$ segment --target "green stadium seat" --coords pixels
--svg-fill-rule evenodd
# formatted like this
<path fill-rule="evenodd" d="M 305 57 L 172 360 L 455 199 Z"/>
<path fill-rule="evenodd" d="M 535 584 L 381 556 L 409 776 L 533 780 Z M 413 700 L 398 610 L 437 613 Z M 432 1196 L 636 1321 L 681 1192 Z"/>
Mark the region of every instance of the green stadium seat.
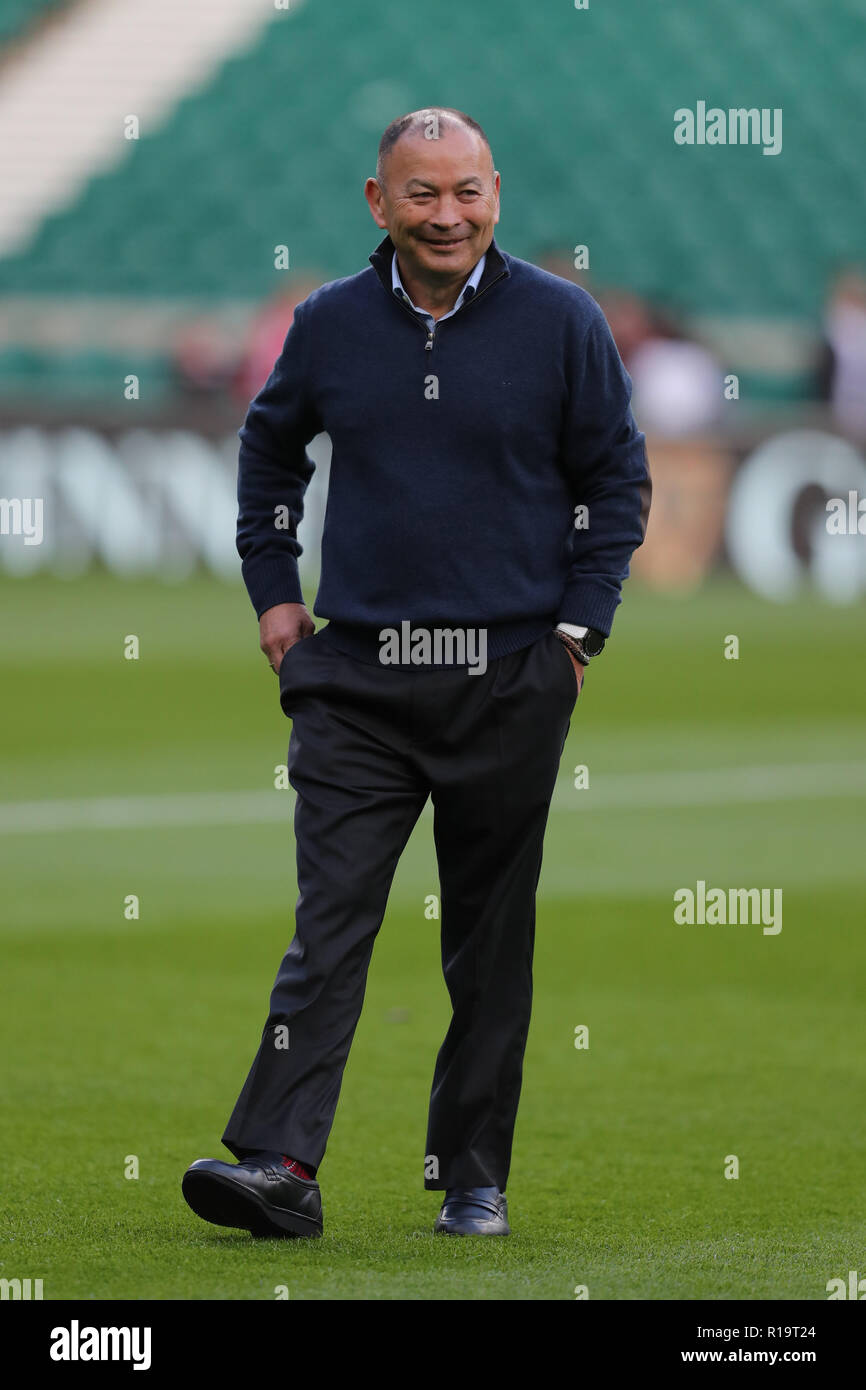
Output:
<path fill-rule="evenodd" d="M 531 258 L 548 247 L 589 243 L 593 279 L 668 296 L 680 307 L 704 315 L 786 316 L 815 319 L 822 284 L 839 258 L 863 256 L 862 141 L 866 96 L 860 61 L 865 31 L 861 0 L 835 0 L 831 21 L 808 0 L 762 0 L 760 7 L 731 6 L 724 0 L 673 9 L 630 0 L 577 12 L 565 5 L 540 15 L 518 0 L 467 8 L 460 0 L 442 0 L 419 41 L 417 15 L 397 0 L 384 0 L 372 11 L 341 3 L 277 15 L 252 49 L 230 60 L 207 87 L 186 97 L 162 128 L 134 143 L 121 166 L 93 180 L 73 207 L 48 220 L 28 249 L 0 263 L 0 291 L 260 300 L 275 291 L 272 245 L 287 241 L 294 268 L 338 277 L 363 267 L 378 235 L 360 199 L 363 177 L 374 169 L 376 136 L 399 105 L 466 104 L 488 129 L 504 180 L 503 217 L 497 235 L 507 250 Z M 769 158 L 753 147 L 685 149 L 673 143 L 674 110 L 702 99 L 727 105 L 783 106 L 783 154 Z M 33 9 L 18 0 L 3 14 Z"/>
<path fill-rule="evenodd" d="M 60 8 L 67 0 L 2 0 L 0 7 L 0 46 L 14 39 L 20 39 L 35 22 L 47 16 L 51 10 Z"/>

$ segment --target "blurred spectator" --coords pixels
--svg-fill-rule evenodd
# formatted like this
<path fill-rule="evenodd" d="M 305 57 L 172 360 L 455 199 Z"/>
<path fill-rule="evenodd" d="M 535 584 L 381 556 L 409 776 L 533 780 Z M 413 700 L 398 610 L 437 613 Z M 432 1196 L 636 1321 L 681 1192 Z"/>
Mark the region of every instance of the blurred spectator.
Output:
<path fill-rule="evenodd" d="M 672 439 L 711 427 L 718 422 L 723 406 L 723 372 L 710 351 L 687 334 L 676 322 L 669 310 L 653 307 L 636 293 L 622 289 L 593 287 L 586 272 L 575 270 L 571 256 L 551 247 L 536 255 L 535 263 L 552 273 L 580 285 L 594 295 L 603 310 L 617 347 L 634 385 L 633 407 L 641 428 Z"/>
<path fill-rule="evenodd" d="M 324 281 L 306 278 L 294 282 L 277 296 L 264 302 L 252 317 L 245 339 L 239 341 L 239 335 L 230 325 L 216 317 L 200 317 L 184 325 L 176 335 L 174 343 L 174 366 L 182 390 L 191 396 L 223 395 L 230 391 L 238 405 L 245 408 L 266 382 L 281 351 L 292 320 L 295 307 Z"/>
<path fill-rule="evenodd" d="M 652 321 L 650 308 L 635 292 L 606 288 L 596 291 L 596 297 L 605 315 L 621 357 L 628 370 L 636 352 L 652 335 Z"/>
<path fill-rule="evenodd" d="M 273 299 L 266 301 L 253 321 L 248 333 L 235 383 L 235 396 L 241 404 L 247 405 L 266 382 L 279 356 L 292 321 L 295 307 L 328 277 L 293 282 L 287 289 Z"/>
<path fill-rule="evenodd" d="M 558 277 L 572 282 L 591 292 L 590 276 L 588 270 L 575 268 L 573 252 L 567 253 L 558 245 L 554 247 L 538 248 L 531 257 L 532 263 Z"/>
<path fill-rule="evenodd" d="M 620 350 L 634 385 L 633 403 L 635 414 L 644 430 L 673 438 L 704 430 L 717 424 L 723 407 L 723 374 L 717 361 L 709 350 L 691 337 L 665 311 L 651 310 L 648 315 L 647 333 L 637 344 L 625 343 Z"/>
<path fill-rule="evenodd" d="M 859 437 L 866 436 L 866 275 L 861 268 L 847 267 L 839 273 L 831 287 L 824 318 L 824 349 L 819 388 L 822 398 L 829 402 L 834 417 L 841 430 Z"/>
<path fill-rule="evenodd" d="M 238 356 L 236 337 L 212 317 L 201 317 L 183 326 L 175 337 L 173 358 L 174 366 L 181 388 L 191 396 L 205 396 L 221 393 L 230 388 L 237 370 Z"/>

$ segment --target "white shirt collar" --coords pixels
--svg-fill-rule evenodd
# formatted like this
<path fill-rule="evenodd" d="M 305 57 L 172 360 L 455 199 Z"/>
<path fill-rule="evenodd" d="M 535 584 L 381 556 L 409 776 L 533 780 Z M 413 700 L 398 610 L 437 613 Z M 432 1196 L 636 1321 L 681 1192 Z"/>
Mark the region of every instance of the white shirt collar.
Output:
<path fill-rule="evenodd" d="M 477 290 L 484 268 L 486 260 L 486 253 L 483 253 L 464 285 L 452 310 L 441 318 L 446 318 L 457 311 L 463 303 L 470 289 L 474 295 Z M 399 274 L 396 249 L 392 258 L 392 289 L 399 292 L 408 299 L 411 307 L 428 318 L 432 318 L 428 311 L 423 310 L 413 304 L 404 288 Z"/>

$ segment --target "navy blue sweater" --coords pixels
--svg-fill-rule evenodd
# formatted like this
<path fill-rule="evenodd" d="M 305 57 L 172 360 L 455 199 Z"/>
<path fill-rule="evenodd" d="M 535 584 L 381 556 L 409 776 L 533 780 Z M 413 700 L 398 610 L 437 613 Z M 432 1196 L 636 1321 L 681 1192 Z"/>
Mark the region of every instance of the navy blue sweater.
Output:
<path fill-rule="evenodd" d="M 344 650 L 375 650 L 379 630 L 409 620 L 413 626 L 486 627 L 489 658 L 520 648 L 560 621 L 591 626 L 608 635 L 632 553 L 644 537 L 651 489 L 644 439 L 629 410 L 631 384 L 598 304 L 581 288 L 501 251 L 492 241 L 476 294 L 429 336 L 425 322 L 390 288 L 393 245 L 387 236 L 370 258 L 371 268 L 321 287 L 298 305 L 280 357 L 240 430 L 238 547 L 245 581 L 258 616 L 278 603 L 301 602 L 296 531 L 313 466 L 304 448 L 319 431 L 328 431 L 333 448 L 316 615 L 330 620 L 329 631 Z"/>

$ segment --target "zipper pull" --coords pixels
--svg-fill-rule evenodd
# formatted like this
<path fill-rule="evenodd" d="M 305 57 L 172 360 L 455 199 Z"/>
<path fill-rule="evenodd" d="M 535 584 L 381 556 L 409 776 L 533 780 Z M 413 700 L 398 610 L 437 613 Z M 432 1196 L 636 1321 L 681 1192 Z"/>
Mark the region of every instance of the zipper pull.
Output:
<path fill-rule="evenodd" d="M 425 344 L 425 351 L 432 351 L 433 347 L 434 334 L 433 330 L 428 329 L 427 334 L 427 340 Z"/>

